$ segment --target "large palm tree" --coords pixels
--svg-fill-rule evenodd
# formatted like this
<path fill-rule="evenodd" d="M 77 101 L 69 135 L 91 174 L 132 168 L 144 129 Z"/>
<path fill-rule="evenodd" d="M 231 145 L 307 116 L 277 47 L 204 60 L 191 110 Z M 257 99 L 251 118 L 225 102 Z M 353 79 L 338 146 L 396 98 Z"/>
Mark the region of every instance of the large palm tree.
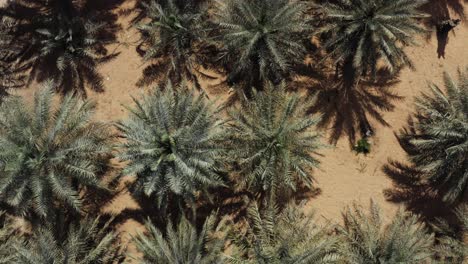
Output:
<path fill-rule="evenodd" d="M 235 179 L 241 189 L 246 188 L 254 194 L 267 194 L 272 197 L 276 195 L 287 196 L 303 185 L 312 190 L 314 180 L 311 173 L 312 169 L 318 166 L 318 160 L 313 156 L 321 146 L 319 134 L 313 129 L 318 120 L 306 112 L 312 102 L 297 94 L 285 92 L 285 84 L 276 87 L 270 84 L 266 86 L 264 92 L 254 92 L 251 100 L 243 100 L 239 107 L 230 110 L 229 137 L 227 157 L 227 162 L 231 164 L 231 168 L 235 175 Z"/>
<path fill-rule="evenodd" d="M 182 218 L 175 228 L 171 222 L 167 225 L 165 232 L 161 232 L 150 222 L 146 223 L 147 232 L 138 234 L 134 240 L 137 247 L 143 256 L 139 263 L 146 264 L 158 263 L 159 264 L 186 264 L 190 263 L 197 264 L 208 264 L 225 263 L 223 253 L 224 246 L 226 239 L 226 234 L 225 230 L 226 226 L 223 222 L 216 224 L 216 218 L 212 215 L 206 219 L 200 231 L 185 218 Z"/>
<path fill-rule="evenodd" d="M 150 65 L 145 68 L 143 72 L 144 75 L 138 83 L 139 86 L 148 85 L 155 81 L 165 82 L 168 78 L 175 84 L 179 84 L 183 79 L 190 80 L 199 90 L 201 88 L 196 75 L 196 66 L 197 47 L 203 35 L 203 31 L 201 25 L 201 14 L 195 1 L 186 1 L 168 0 L 164 7 L 154 1 L 143 2 L 142 5 L 149 20 L 148 22 L 138 24 L 137 27 L 141 34 L 141 42 L 137 48 L 143 55 L 143 60 Z"/>
<path fill-rule="evenodd" d="M 409 131 L 402 131 L 400 138 L 410 144 L 409 158 L 416 167 L 423 172 L 424 178 L 443 195 L 443 200 L 451 203 L 461 199 L 466 192 L 468 185 L 468 67 L 464 70 L 459 71 L 459 78 L 458 82 L 452 79 L 448 73 L 444 73 L 444 80 L 445 92 L 434 83 L 429 86 L 431 93 L 425 93 L 416 99 L 416 121 Z"/>
<path fill-rule="evenodd" d="M 338 254 L 337 247 L 338 246 L 336 237 L 332 236 L 330 230 L 316 224 L 313 215 L 306 215 L 296 206 L 290 205 L 278 214 L 277 209 L 271 207 L 264 211 L 260 212 L 256 204 L 248 207 L 249 226 L 248 233 L 238 241 L 233 254 L 229 259 L 232 263 L 285 264 L 301 263 L 308 264 L 340 263 L 342 257 Z"/>
<path fill-rule="evenodd" d="M 36 215 L 42 217 L 50 216 L 55 207 L 59 206 L 62 210 L 69 209 L 75 212 L 79 212 L 81 205 L 80 193 L 89 188 L 104 190 L 105 188 L 100 181 L 100 174 L 107 165 L 109 157 L 109 142 L 111 138 L 107 124 L 91 121 L 95 106 L 93 102 L 81 100 L 70 95 L 66 96 L 61 103 L 53 107 L 53 85 L 49 85 L 35 94 L 33 107 L 31 107 L 18 97 L 7 98 L 0 107 L 0 144 L 2 148 L 0 155 L 0 202 L 30 216 Z"/>
<path fill-rule="evenodd" d="M 308 8 L 304 1 L 276 0 L 229 0 L 225 1 L 218 1 L 214 14 L 214 22 L 219 32 L 219 40 L 227 49 L 223 59 L 228 72 L 228 84 L 240 84 L 249 90 L 252 86 L 260 89 L 263 81 L 268 80 L 277 84 L 284 78 L 289 77 L 294 65 L 302 63 L 306 50 L 302 42 L 309 39 L 311 31 L 310 18 L 307 13 Z"/>
<path fill-rule="evenodd" d="M 122 146 L 123 150 L 119 157 L 129 163 L 123 173 L 136 175 L 135 194 L 150 198 L 157 202 L 159 208 L 165 210 L 169 202 L 194 202 L 197 193 L 205 193 L 211 187 L 223 185 L 223 181 L 218 173 L 219 167 L 218 157 L 222 151 L 217 141 L 223 136 L 222 121 L 217 117 L 212 104 L 206 101 L 203 94 L 196 94 L 187 83 L 183 83 L 175 90 L 169 82 L 161 92 L 158 86 L 149 94 L 139 100 L 135 100 L 135 108 L 130 110 L 130 118 L 118 125 L 119 129 L 126 141 Z"/>
<path fill-rule="evenodd" d="M 417 35 L 426 31 L 417 23 L 419 18 L 426 17 L 417 10 L 426 1 L 422 0 L 409 1 L 405 0 L 388 1 L 384 0 L 338 0 L 336 1 L 328 1 L 321 5 L 321 9 L 324 15 L 321 28 L 315 33 L 325 33 L 323 48 L 328 51 L 327 57 L 331 57 L 335 63 L 341 65 L 345 77 L 355 84 L 361 76 L 369 74 L 375 76 L 380 62 L 393 72 L 404 66 L 413 67 L 413 63 L 404 51 L 404 47 L 416 45 L 415 39 Z"/>
<path fill-rule="evenodd" d="M 102 19 L 102 14 L 94 15 L 83 12 L 75 1 L 69 0 L 19 0 L 10 4 L 6 10 L 6 14 L 16 20 L 19 28 L 15 34 L 15 41 L 26 43 L 20 57 L 21 61 L 30 62 L 32 66 L 28 82 L 37 81 L 41 82 L 49 79 L 53 79 L 58 90 L 65 93 L 69 90 L 78 91 L 85 96 L 85 87 L 87 86 L 96 91 L 103 91 L 103 78 L 97 71 L 98 65 L 111 59 L 115 54 L 110 54 L 105 46 L 115 41 L 115 35 L 111 33 L 116 27 Z"/>
<path fill-rule="evenodd" d="M 426 263 L 432 256 L 433 235 L 429 234 L 423 224 L 419 222 L 417 217 L 406 213 L 402 210 L 399 210 L 389 224 L 384 224 L 377 204 L 371 201 L 369 213 L 365 213 L 362 207 L 355 204 L 344 211 L 343 215 L 344 225 L 338 229 L 339 234 L 342 240 L 340 243 L 342 252 L 346 259 L 346 263 L 364 263 L 368 264 L 395 263 L 407 264 L 414 263 Z"/>
<path fill-rule="evenodd" d="M 94 219 L 86 219 L 62 225 L 58 224 L 43 226 L 34 230 L 32 236 L 25 242 L 15 248 L 18 256 L 16 261 L 10 262 L 20 264 L 46 264 L 50 263 L 71 264 L 119 263 L 124 261 L 123 248 L 116 233 L 109 227 L 110 222 L 100 223 L 100 218 Z"/>

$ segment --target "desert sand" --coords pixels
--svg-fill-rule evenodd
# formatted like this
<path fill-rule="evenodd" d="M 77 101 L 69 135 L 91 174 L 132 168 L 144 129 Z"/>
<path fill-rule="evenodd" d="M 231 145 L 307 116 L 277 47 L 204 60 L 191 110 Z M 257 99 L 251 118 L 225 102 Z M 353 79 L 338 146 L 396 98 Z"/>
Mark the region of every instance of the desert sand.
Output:
<path fill-rule="evenodd" d="M 372 138 L 372 149 L 370 155 L 357 155 L 351 149 L 346 136 L 341 137 L 336 145 L 321 151 L 321 168 L 314 172 L 321 192 L 308 200 L 304 208 L 307 212 L 314 210 L 319 218 L 335 222 L 339 221 L 344 206 L 349 205 L 354 201 L 367 205 L 371 199 L 379 203 L 386 219 L 392 216 L 396 209 L 403 205 L 387 201 L 384 195 L 384 190 L 392 188 L 392 182 L 381 169 L 390 159 L 405 162 L 405 154 L 398 143 L 394 133 L 406 125 L 408 116 L 412 113 L 414 97 L 425 91 L 428 91 L 427 82 L 430 81 L 441 84 L 443 71 L 447 71 L 455 77 L 458 67 L 463 67 L 468 64 L 468 25 L 463 17 L 463 22 L 450 33 L 446 51 L 445 58 L 438 58 L 438 43 L 434 27 L 430 37 L 419 39 L 420 46 L 405 49 L 415 64 L 415 70 L 406 69 L 401 72 L 397 83 L 390 90 L 403 98 L 393 101 L 394 110 L 381 113 L 383 118 L 389 125 L 385 126 L 375 121 L 370 122 L 375 128 L 375 134 Z M 124 30 L 119 37 L 121 41 L 128 44 L 116 47 L 121 54 L 114 60 L 103 66 L 100 70 L 105 79 L 105 92 L 101 93 L 89 92 L 89 97 L 97 102 L 97 119 L 112 122 L 126 117 L 126 111 L 122 105 L 132 105 L 131 96 L 139 97 L 143 90 L 136 87 L 135 83 L 142 73 L 143 65 L 132 44 L 139 37 L 134 30 Z M 137 204 L 125 190 L 104 210 L 116 214 L 127 208 L 138 208 Z M 130 219 L 118 228 L 125 232 L 124 239 L 126 240 L 137 230 L 142 230 L 141 224 Z M 228 90 L 212 90 L 210 85 L 219 81 L 213 80 L 202 84 L 213 99 L 217 97 L 226 98 Z M 466 14 L 468 3 L 461 0 L 457 12 L 449 9 L 453 18 L 459 17 Z M 34 84 L 32 87 L 22 90 L 16 93 L 30 100 L 36 88 Z M 124 17 L 120 19 L 125 29 L 128 25 L 128 18 Z M 324 130 L 324 143 L 331 130 Z"/>

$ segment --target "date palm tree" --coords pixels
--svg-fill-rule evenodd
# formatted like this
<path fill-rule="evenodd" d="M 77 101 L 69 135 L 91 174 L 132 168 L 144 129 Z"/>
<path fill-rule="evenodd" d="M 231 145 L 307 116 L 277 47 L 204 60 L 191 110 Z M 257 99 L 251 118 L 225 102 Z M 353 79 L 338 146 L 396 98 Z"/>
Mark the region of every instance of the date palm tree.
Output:
<path fill-rule="evenodd" d="M 228 73 L 228 84 L 241 84 L 247 89 L 253 87 L 260 89 L 263 82 L 268 81 L 278 84 L 282 79 L 289 77 L 294 65 L 302 63 L 306 51 L 304 46 L 301 42 L 309 39 L 311 31 L 310 18 L 307 12 L 308 8 L 304 1 L 276 0 L 229 0 L 225 1 L 217 1 L 213 21 L 219 32 L 220 42 L 227 48 L 223 59 Z"/>
<path fill-rule="evenodd" d="M 138 196 L 148 197 L 156 202 L 159 208 L 165 210 L 169 202 L 173 204 L 184 202 L 194 202 L 197 193 L 207 194 L 207 189 L 223 185 L 223 181 L 218 172 L 221 166 L 218 158 L 222 149 L 217 141 L 223 136 L 222 121 L 217 117 L 212 104 L 206 101 L 203 94 L 195 94 L 192 88 L 184 82 L 175 90 L 171 83 L 167 83 L 162 92 L 158 86 L 150 93 L 139 100 L 134 99 L 135 108 L 131 109 L 129 119 L 119 124 L 118 128 L 126 141 L 122 146 L 122 152 L 119 156 L 121 160 L 130 162 L 124 171 L 124 175 L 136 175 L 137 179 L 134 186 L 134 193 Z"/>
<path fill-rule="evenodd" d="M 147 232 L 138 234 L 134 239 L 137 248 L 143 255 L 139 263 L 146 264 L 158 263 L 159 264 L 190 263 L 205 264 L 224 263 L 223 251 L 226 238 L 225 231 L 226 225 L 222 222 L 216 225 L 216 218 L 212 215 L 205 220 L 205 221 L 200 231 L 185 218 L 182 218 L 175 228 L 170 221 L 164 233 L 159 230 L 150 222 L 146 223 Z"/>
<path fill-rule="evenodd" d="M 406 213 L 402 210 L 399 210 L 389 224 L 384 225 L 378 205 L 371 201 L 369 213 L 367 215 L 362 208 L 356 204 L 346 209 L 343 214 L 344 225 L 337 230 L 342 240 L 340 243 L 342 252 L 346 259 L 346 263 L 364 263 L 368 264 L 393 263 L 424 263 L 430 259 L 432 255 L 432 247 L 434 240 L 433 235 L 428 233 L 424 225 L 418 221 L 418 217 Z"/>
<path fill-rule="evenodd" d="M 203 35 L 203 31 L 201 25 L 201 13 L 197 4 L 193 1 L 184 1 L 168 0 L 164 7 L 153 0 L 148 3 L 143 2 L 142 5 L 149 20 L 149 22 L 137 24 L 137 27 L 141 34 L 141 42 L 136 49 L 143 54 L 143 59 L 146 63 L 150 63 L 143 71 L 144 76 L 138 81 L 138 86 L 143 86 L 148 85 L 155 81 L 165 82 L 169 78 L 174 85 L 179 84 L 183 78 L 193 83 L 197 89 L 201 89 L 196 74 L 197 63 L 196 65 L 197 47 Z"/>
<path fill-rule="evenodd" d="M 288 196 L 302 185 L 312 190 L 314 181 L 311 170 L 318 166 L 319 162 L 314 156 L 321 146 L 319 134 L 313 128 L 319 120 L 307 113 L 312 101 L 293 93 L 287 93 L 285 84 L 275 87 L 270 83 L 263 92 L 254 92 L 251 100 L 243 100 L 239 107 L 235 107 L 229 111 L 230 122 L 228 128 L 229 136 L 227 158 L 227 162 L 231 164 L 231 169 L 240 189 L 247 189 L 255 194 L 275 196 Z"/>
<path fill-rule="evenodd" d="M 284 264 L 303 263 L 307 264 L 332 263 L 341 263 L 342 257 L 338 254 L 337 247 L 338 246 L 336 237 L 332 236 L 330 230 L 322 227 L 316 224 L 313 215 L 305 215 L 298 206 L 288 205 L 280 214 L 276 208 L 271 207 L 263 211 L 259 211 L 258 207 L 255 203 L 248 208 L 249 227 L 247 235 L 240 235 L 244 236 L 238 241 L 233 255 L 229 258 L 232 263 Z"/>
<path fill-rule="evenodd" d="M 37 216 L 44 217 L 52 216 L 54 208 L 58 206 L 63 210 L 80 211 L 82 202 L 80 196 L 86 189 L 107 190 L 100 181 L 100 174 L 107 165 L 109 158 L 109 144 L 111 137 L 107 124 L 91 121 L 95 106 L 93 102 L 81 100 L 70 95 L 66 96 L 55 108 L 52 103 L 53 89 L 50 84 L 34 95 L 34 105 L 31 107 L 18 97 L 9 97 L 0 105 L 0 144 L 2 148 L 0 155 L 0 202 L 5 204 L 31 217 Z"/>
<path fill-rule="evenodd" d="M 412 126 L 412 131 L 402 131 L 400 137 L 411 146 L 411 151 L 408 152 L 410 160 L 424 175 L 424 179 L 442 194 L 444 202 L 454 203 L 463 197 L 468 187 L 468 67 L 464 70 L 460 70 L 458 82 L 452 79 L 448 73 L 444 73 L 444 81 L 445 91 L 435 84 L 429 84 L 431 93 L 425 93 L 416 99 L 416 122 Z"/>
<path fill-rule="evenodd" d="M 43 264 L 50 263 L 73 264 L 116 263 L 122 263 L 124 259 L 122 251 L 122 246 L 117 235 L 109 226 L 110 222 L 101 224 L 99 218 L 94 219 L 85 219 L 81 221 L 63 225 L 54 225 L 44 226 L 34 230 L 33 235 L 24 243 L 17 247 L 18 259 L 11 263 L 26 264 Z"/>
<path fill-rule="evenodd" d="M 403 49 L 407 46 L 416 45 L 415 36 L 426 31 L 419 25 L 417 20 L 426 16 L 417 10 L 426 0 L 417 0 L 413 1 L 401 0 L 390 1 L 382 0 L 338 0 L 336 1 L 328 1 L 321 5 L 321 9 L 324 15 L 321 28 L 316 31 L 317 34 L 326 34 L 323 48 L 328 51 L 327 57 L 331 57 L 337 65 L 341 65 L 345 77 L 355 84 L 362 75 L 370 74 L 375 77 L 380 62 L 392 72 L 404 66 L 413 67 L 413 63 Z"/>
<path fill-rule="evenodd" d="M 15 36 L 15 41 L 27 43 L 20 56 L 21 61 L 31 63 L 31 71 L 29 75 L 29 82 L 36 81 L 41 82 L 50 79 L 54 80 L 57 90 L 62 92 L 77 91 L 84 95 L 86 86 L 96 91 L 103 91 L 103 77 L 97 72 L 97 66 L 113 58 L 115 54 L 109 54 L 106 45 L 115 42 L 115 35 L 109 34 L 115 26 L 99 19 L 101 15 L 92 15 L 82 12 L 77 4 L 71 0 L 19 0 L 10 4 L 6 10 L 6 14 L 16 20 L 18 24 L 18 30 Z"/>

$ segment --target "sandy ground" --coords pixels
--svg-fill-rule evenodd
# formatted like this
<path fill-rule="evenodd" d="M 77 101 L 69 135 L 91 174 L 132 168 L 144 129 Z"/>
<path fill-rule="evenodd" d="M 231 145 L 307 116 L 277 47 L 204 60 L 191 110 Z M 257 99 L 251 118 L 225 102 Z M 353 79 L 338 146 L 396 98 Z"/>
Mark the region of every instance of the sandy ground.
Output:
<path fill-rule="evenodd" d="M 404 70 L 400 76 L 400 81 L 391 90 L 404 98 L 399 101 L 394 101 L 395 107 L 392 112 L 383 113 L 383 117 L 390 126 L 383 126 L 374 122 L 376 133 L 372 140 L 372 152 L 369 156 L 357 155 L 351 151 L 347 138 L 343 136 L 334 147 L 320 152 L 325 156 L 321 158 L 321 169 L 315 172 L 315 176 L 321 189 L 321 194 L 310 199 L 305 206 L 306 211 L 314 210 L 321 219 L 327 219 L 333 221 L 340 221 L 341 212 L 344 206 L 349 205 L 354 201 L 367 205 L 371 198 L 381 205 L 385 217 L 390 217 L 399 205 L 387 202 L 383 194 L 384 190 L 392 187 L 392 183 L 382 171 L 382 166 L 386 164 L 390 158 L 404 162 L 405 156 L 393 133 L 406 124 L 408 115 L 412 112 L 414 97 L 427 90 L 427 80 L 441 84 L 443 70 L 455 75 L 458 67 L 463 67 L 468 64 L 468 24 L 465 22 L 450 33 L 445 58 L 437 58 L 437 40 L 434 31 L 429 39 L 421 38 L 420 42 L 421 46 L 407 49 L 409 55 L 415 63 L 416 71 Z M 113 61 L 103 66 L 100 71 L 105 78 L 106 92 L 98 94 L 90 92 L 89 97 L 98 102 L 97 118 L 101 120 L 116 121 L 126 116 L 126 112 L 122 105 L 131 105 L 131 96 L 138 96 L 143 91 L 135 86 L 136 80 L 140 77 L 143 67 L 133 45 L 119 47 L 120 55 Z M 138 206 L 127 193 L 122 193 L 105 211 L 111 211 L 117 214 L 125 208 L 134 208 Z M 130 219 L 120 227 L 126 240 L 137 230 L 142 230 L 141 225 Z M 134 31 L 123 32 L 120 37 L 123 42 L 129 43 L 138 38 Z M 33 87 L 18 92 L 29 100 L 33 93 Z M 203 84 L 213 96 L 220 96 L 219 91 L 210 91 L 208 82 Z M 465 10 L 468 9 L 468 4 L 464 2 Z"/>

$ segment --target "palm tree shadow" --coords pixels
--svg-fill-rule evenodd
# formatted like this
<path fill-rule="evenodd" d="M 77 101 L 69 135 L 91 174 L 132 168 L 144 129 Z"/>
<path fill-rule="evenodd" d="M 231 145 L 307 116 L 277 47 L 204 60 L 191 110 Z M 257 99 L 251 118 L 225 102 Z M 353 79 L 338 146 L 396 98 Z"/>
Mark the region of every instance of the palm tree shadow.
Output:
<path fill-rule="evenodd" d="M 363 81 L 356 88 L 351 88 L 343 82 L 330 77 L 312 87 L 310 94 L 315 97 L 315 104 L 308 110 L 312 113 L 317 113 L 321 115 L 321 119 L 317 127 L 331 130 L 329 141 L 330 144 L 336 144 L 341 137 L 347 135 L 350 145 L 354 146 L 357 137 L 366 137 L 370 132 L 373 133 L 373 129 L 370 124 L 369 120 L 370 118 L 385 126 L 390 126 L 384 119 L 382 113 L 392 111 L 395 107 L 393 102 L 404 98 L 391 91 L 391 87 L 400 81 L 383 72 L 377 81 Z"/>

